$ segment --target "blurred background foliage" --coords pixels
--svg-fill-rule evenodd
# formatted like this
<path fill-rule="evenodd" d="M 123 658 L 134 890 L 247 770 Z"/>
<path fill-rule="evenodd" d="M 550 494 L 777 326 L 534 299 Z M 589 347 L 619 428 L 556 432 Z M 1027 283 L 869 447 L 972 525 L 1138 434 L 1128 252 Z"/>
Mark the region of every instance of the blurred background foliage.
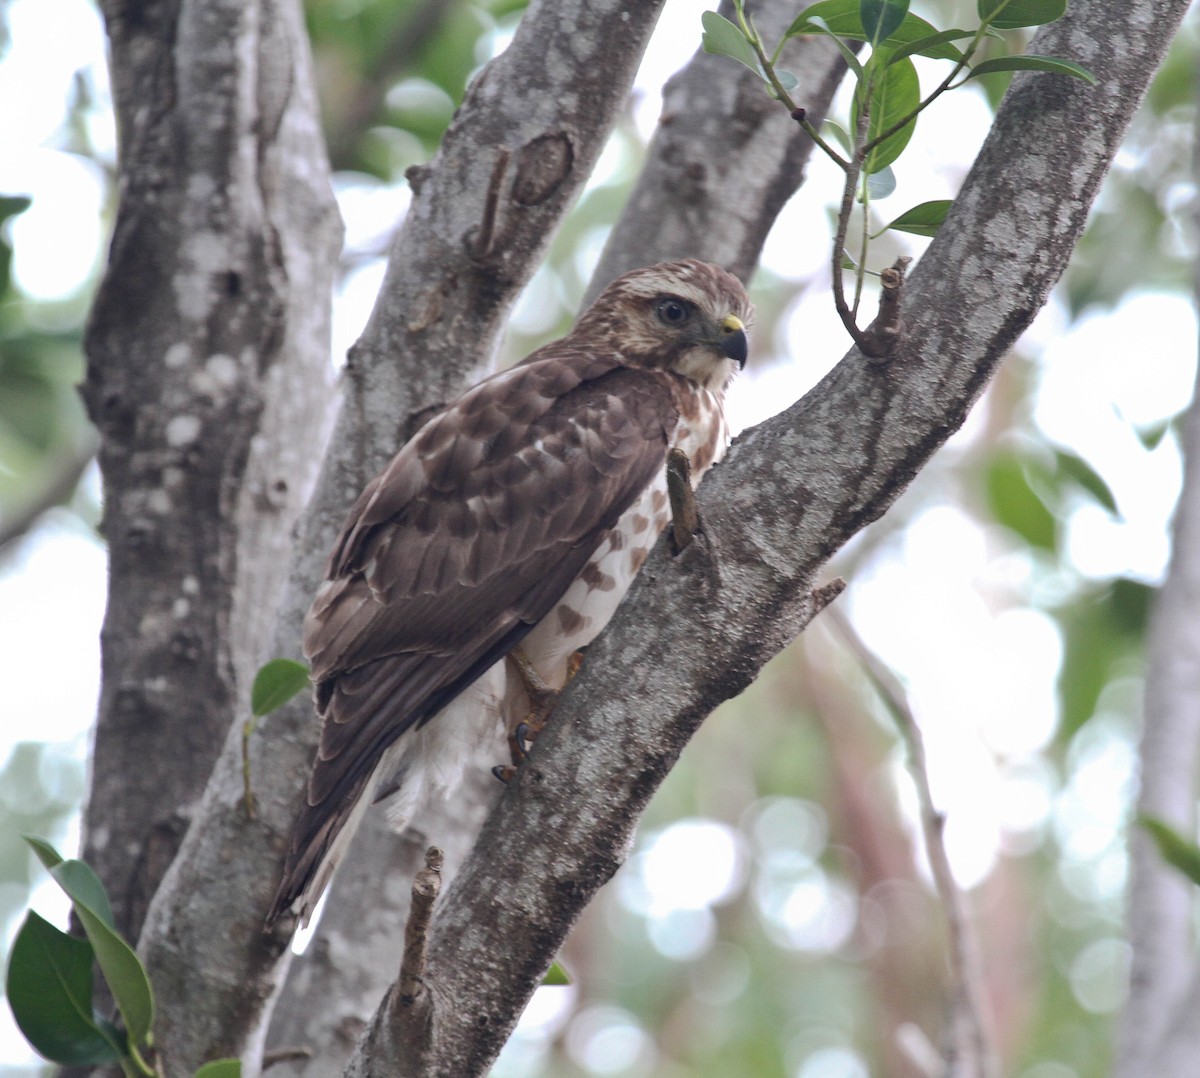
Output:
<path fill-rule="evenodd" d="M 1098 1078 L 1106 1073 L 1127 958 L 1121 920 L 1144 633 L 1151 594 L 1165 566 L 1169 509 L 1178 487 L 1177 429 L 1194 374 L 1194 322 L 1167 339 L 1155 318 L 1184 304 L 1196 257 L 1192 159 L 1198 24 L 1193 12 L 1153 87 L 1052 306 L 1018 348 L 967 424 L 886 517 L 839 555 L 833 568 L 852 584 L 841 603 L 862 636 L 905 679 L 928 740 L 934 789 L 948 813 L 947 842 L 978 922 L 1006 1073 L 1031 1078 Z M 540 990 L 495 1071 L 500 1077 L 585 1076 L 856 1078 L 916 1076 L 945 1019 L 944 919 L 928 882 L 903 755 L 889 718 L 824 618 L 703 728 L 653 803 L 629 862 L 589 911 L 563 953 L 575 984 Z M 90 55 L 56 88 L 62 107 L 36 150 L 84 168 L 96 229 L 80 234 L 21 226 L 76 196 L 34 178 L 0 191 L 0 601 L 10 626 L 65 563 L 50 561 L 98 544 L 94 439 L 74 389 L 82 374 L 81 333 L 113 208 L 114 147 L 98 17 L 83 0 L 92 21 Z M 429 159 L 477 67 L 506 44 L 524 6 L 513 0 L 309 0 L 307 10 L 326 129 L 349 234 L 338 295 L 336 361 L 357 332 L 381 274 L 387 239 L 407 201 L 404 169 Z M 37 875 L 18 834 L 38 833 L 70 849 L 84 787 L 87 714 L 51 715 L 56 698 L 41 691 L 4 718 L 11 740 L 0 748 L 0 914 L 9 940 Z M 811 311 L 827 303 L 828 282 L 793 251 L 825 244 L 820 192 L 799 217 L 785 216 L 752 287 L 760 310 L 750 385 L 760 400 L 755 418 L 785 406 L 843 354 L 835 336 L 814 341 Z M 516 311 L 504 355 L 520 356 L 569 325 L 607 232 L 637 172 L 657 101 L 640 85 L 590 185 Z M 25 17 L 38 0 L 12 0 L 0 6 L 0 71 L 44 44 Z M 41 283 L 33 247 L 50 243 L 75 251 L 58 289 Z M 1181 390 L 1156 410 L 1120 396 L 1131 384 L 1163 374 Z M 685 11 L 667 62 L 678 65 L 698 42 L 700 4 L 671 2 Z M 95 655 L 57 658 L 59 674 L 94 695 Z M 8 1033 L 0 1042 L 0 1074 L 39 1074 Z M 972 5 L 947 1 L 917 5 L 938 26 L 968 19 Z M 1062 416 L 1092 412 L 1096 421 L 1076 436 Z M 1124 309 L 1130 331 L 1087 320 Z M 954 139 L 927 119 L 935 154 Z M 1147 507 L 1137 496 L 1143 486 L 1163 491 Z M 37 646 L 48 654 L 65 646 L 52 636 Z M 1127 347 L 1143 339 L 1156 360 Z M 994 107 L 998 86 L 978 97 Z"/>

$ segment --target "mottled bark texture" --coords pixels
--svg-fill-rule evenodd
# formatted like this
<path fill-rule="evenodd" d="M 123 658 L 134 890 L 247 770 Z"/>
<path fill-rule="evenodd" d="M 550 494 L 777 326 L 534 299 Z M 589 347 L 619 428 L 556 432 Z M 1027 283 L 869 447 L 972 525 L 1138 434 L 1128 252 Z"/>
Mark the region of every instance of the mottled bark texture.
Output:
<path fill-rule="evenodd" d="M 102 3 L 110 37 L 114 95 L 120 138 L 120 200 L 108 263 L 87 328 L 85 401 L 100 432 L 111 593 L 102 636 L 103 680 L 92 762 L 83 854 L 108 884 L 119 928 L 135 939 L 154 891 L 173 857 L 237 708 L 260 661 L 291 552 L 292 527 L 313 483 L 329 404 L 329 305 L 341 231 L 316 118 L 306 39 L 294 0 L 234 0 L 145 5 Z"/>
<path fill-rule="evenodd" d="M 673 257 L 697 257 L 731 267 L 745 279 L 756 265 L 763 240 L 787 197 L 800 185 L 811 143 L 781 108 L 764 94 L 761 79 L 727 60 L 699 52 L 668 86 L 662 118 L 634 192 L 613 231 L 589 291 L 594 292 L 621 272 Z M 427 838 L 445 849 L 445 879 L 452 879 L 502 788 L 485 773 L 413 831 L 400 838 L 389 833 L 382 812 L 371 814 L 362 828 L 347 866 L 336 876 L 314 946 L 294 964 L 278 1004 L 267 1043 L 274 1049 L 301 1045 L 313 1054 L 278 1065 L 272 1073 L 317 1078 L 340 1069 L 395 973 L 399 941 L 407 909 L 407 889 L 422 860 Z M 795 41 L 785 54 L 785 63 L 801 73 L 812 116 L 822 116 L 845 68 L 839 53 L 827 44 Z M 795 14 L 795 0 L 769 0 L 751 6 L 756 22 L 769 37 L 783 29 Z M 689 176 L 683 196 L 673 177 Z"/>
<path fill-rule="evenodd" d="M 412 413 L 459 391 L 469 374 L 485 366 L 511 303 L 534 271 L 555 227 L 582 187 L 623 103 L 661 5 L 633 0 L 548 0 L 531 4 L 510 47 L 477 76 L 430 165 L 411 171 L 414 199 L 396 239 L 380 299 L 364 335 L 352 351 L 345 381 L 345 399 L 296 553 L 268 651 L 277 655 L 296 655 L 302 617 L 344 513 L 358 492 L 404 439 Z M 310 701 L 298 699 L 260 724 L 250 757 L 259 815 L 248 820 L 242 805 L 240 727 L 232 726 L 193 824 L 149 912 L 140 945 L 160 997 L 157 1039 L 180 1072 L 216 1055 L 240 1055 L 253 1074 L 284 963 L 286 925 L 269 938 L 261 930 L 318 737 Z"/>
<path fill-rule="evenodd" d="M 1184 0 L 1077 0 L 1067 17 L 1037 34 L 1029 51 L 1077 59 L 1100 74 L 1099 87 L 1047 74 L 1016 77 L 951 215 L 910 279 L 906 294 L 906 334 L 886 363 L 870 363 L 854 351 L 799 404 L 745 434 L 701 488 L 701 506 L 712 543 L 672 561 L 660 542 L 608 631 L 598 639 L 518 778 L 511 783 L 434 916 L 426 979 L 434 1011 L 422 1074 L 467 1076 L 485 1073 L 580 910 L 622 862 L 640 813 L 702 718 L 751 682 L 765 662 L 797 635 L 819 608 L 809 589 L 827 558 L 854 533 L 881 515 L 964 418 L 1004 355 L 1037 312 L 1068 261 L 1097 190 L 1187 4 Z M 405 1073 L 396 1061 L 411 1049 L 391 1039 L 385 1006 L 378 1013 L 349 1072 L 358 1076 Z"/>

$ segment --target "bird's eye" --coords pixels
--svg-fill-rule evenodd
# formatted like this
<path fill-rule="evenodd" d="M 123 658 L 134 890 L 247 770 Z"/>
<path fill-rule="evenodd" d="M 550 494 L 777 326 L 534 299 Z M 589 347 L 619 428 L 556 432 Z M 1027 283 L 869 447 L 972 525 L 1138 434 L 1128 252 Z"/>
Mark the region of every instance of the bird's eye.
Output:
<path fill-rule="evenodd" d="M 689 319 L 691 312 L 690 305 L 684 301 L 670 297 L 662 299 L 658 302 L 656 310 L 659 320 L 665 324 L 678 326 L 683 324 Z"/>

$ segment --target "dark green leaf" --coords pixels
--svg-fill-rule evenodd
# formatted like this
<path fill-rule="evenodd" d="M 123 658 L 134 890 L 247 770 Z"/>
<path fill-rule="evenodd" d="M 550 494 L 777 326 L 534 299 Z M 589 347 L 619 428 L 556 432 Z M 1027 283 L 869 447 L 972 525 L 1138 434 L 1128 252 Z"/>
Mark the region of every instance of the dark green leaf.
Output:
<path fill-rule="evenodd" d="M 1098 80 L 1092 73 L 1080 65 L 1070 61 L 1049 57 L 1025 54 L 1027 55 L 1004 57 L 983 61 L 972 68 L 968 78 L 974 78 L 989 73 L 1029 70 L 1068 75 L 1095 85 Z"/>
<path fill-rule="evenodd" d="M 888 224 L 883 231 L 892 230 L 927 237 L 934 236 L 948 213 L 952 200 L 944 199 L 927 201 L 911 208 Z"/>
<path fill-rule="evenodd" d="M 827 31 L 845 40 L 868 41 L 860 15 L 858 0 L 820 0 L 803 11 L 793 22 L 786 33 L 787 37 L 810 35 Z M 909 13 L 896 31 L 880 44 L 888 50 L 899 49 L 911 42 L 938 36 L 938 30 L 927 21 Z M 957 48 L 947 42 L 940 44 L 933 44 L 921 50 L 921 54 L 938 59 L 958 60 L 962 54 Z M 821 20 L 824 26 L 811 23 L 814 18 Z"/>
<path fill-rule="evenodd" d="M 563 986 L 572 984 L 572 979 L 563 966 L 558 961 L 554 961 L 547 972 L 542 981 L 542 985 L 555 986 Z"/>
<path fill-rule="evenodd" d="M 1001 451 L 990 462 L 986 478 L 986 491 L 990 510 L 997 522 L 1013 530 L 1032 546 L 1051 551 L 1055 550 L 1057 534 L 1056 517 L 1030 483 L 1025 462 L 1015 452 Z"/>
<path fill-rule="evenodd" d="M 1058 680 L 1061 717 L 1059 737 L 1064 744 L 1094 716 L 1103 691 L 1114 679 L 1134 672 L 1138 667 L 1153 589 L 1143 583 L 1126 579 L 1117 579 L 1104 587 L 1077 599 L 1055 612 L 1065 647 Z"/>
<path fill-rule="evenodd" d="M 33 200 L 27 196 L 7 196 L 0 196 L 0 223 L 23 212 L 29 208 Z"/>
<path fill-rule="evenodd" d="M 1194 883 L 1200 885 L 1200 848 L 1160 819 L 1145 815 L 1139 815 L 1136 820 L 1148 833 L 1154 841 L 1161 855 L 1166 862 L 1180 871 Z"/>
<path fill-rule="evenodd" d="M 739 28 L 734 24 L 714 11 L 705 11 L 701 19 L 703 28 L 702 47 L 706 53 L 730 56 L 761 76 L 758 60 L 753 47 Z"/>
<path fill-rule="evenodd" d="M 1103 478 L 1083 459 L 1073 454 L 1057 451 L 1056 456 L 1059 471 L 1093 497 L 1097 502 L 1115 516 L 1119 516 L 1119 511 L 1111 490 Z"/>
<path fill-rule="evenodd" d="M 848 67 L 856 76 L 860 80 L 864 78 L 863 67 L 856 54 L 846 43 L 841 36 L 834 33 L 823 18 L 815 15 L 809 20 L 814 28 L 812 32 L 823 34 L 831 40 L 841 53 Z"/>
<path fill-rule="evenodd" d="M 890 37 L 901 27 L 908 12 L 908 0 L 860 0 L 859 7 L 860 18 L 867 40 L 875 47 Z"/>
<path fill-rule="evenodd" d="M 31 910 L 12 945 L 5 988 L 16 1023 L 35 1050 L 52 1061 L 71 1066 L 86 1066 L 120 1059 L 123 1047 L 93 1018 L 92 1003 L 93 950 L 87 941 L 67 935 Z"/>
<path fill-rule="evenodd" d="M 868 143 L 877 138 L 914 111 L 920 105 L 920 90 L 918 76 L 911 60 L 902 60 L 876 73 L 870 100 L 870 113 L 868 125 Z M 870 151 L 864 164 L 864 170 L 868 175 L 880 171 L 898 158 L 912 136 L 915 126 L 915 118 Z M 857 130 L 859 99 L 856 93 L 855 126 Z"/>
<path fill-rule="evenodd" d="M 1067 0 L 977 0 L 977 10 L 981 23 L 1003 30 L 1042 25 L 1058 20 L 1066 12 Z"/>
<path fill-rule="evenodd" d="M 111 910 L 102 886 L 92 870 L 83 861 L 67 860 L 54 867 L 51 874 L 70 898 L 94 952 L 102 973 L 111 990 L 129 1035 L 136 1044 L 146 1043 L 152 1030 L 154 1014 L 153 996 L 145 970 L 132 948 L 113 928 Z"/>
<path fill-rule="evenodd" d="M 279 658 L 267 662 L 257 673 L 251 690 L 251 708 L 254 716 L 261 717 L 281 707 L 296 695 L 309 686 L 309 668 L 303 664 L 289 659 Z"/>
<path fill-rule="evenodd" d="M 936 58 L 959 60 L 962 52 L 949 46 L 950 42 L 974 36 L 975 31 L 956 29 L 951 29 L 924 37 L 916 38 L 894 49 L 889 47 L 889 54 L 886 62 L 891 63 L 912 55 L 921 55 Z M 949 56 L 944 55 L 948 46 L 955 55 Z"/>
<path fill-rule="evenodd" d="M 205 1063 L 196 1071 L 195 1078 L 241 1078 L 242 1074 L 241 1062 L 237 1059 L 222 1059 Z"/>

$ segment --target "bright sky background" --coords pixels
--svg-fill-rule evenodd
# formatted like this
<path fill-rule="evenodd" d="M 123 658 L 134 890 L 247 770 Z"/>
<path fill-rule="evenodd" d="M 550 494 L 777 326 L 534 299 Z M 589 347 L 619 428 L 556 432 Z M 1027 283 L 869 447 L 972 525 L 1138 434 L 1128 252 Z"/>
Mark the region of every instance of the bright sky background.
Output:
<path fill-rule="evenodd" d="M 1119 826 L 1113 790 L 1129 784 L 1132 763 L 1122 741 L 1098 731 L 1072 789 L 1053 793 L 1034 756 L 1052 734 L 1060 643 L 1046 616 L 995 597 L 1031 571 L 1026 558 L 998 548 L 963 511 L 949 501 L 931 505 L 846 597 L 864 637 L 907 679 L 927 738 L 935 795 L 949 815 L 947 839 L 958 877 L 969 886 L 987 874 L 1003 835 L 1020 835 L 1046 825 L 1053 797 L 1082 856 L 1103 849 Z M 1120 520 L 1084 505 L 1069 520 L 1070 547 L 1081 572 L 1099 577 L 1122 573 L 1153 583 L 1161 577 L 1167 554 L 1167 523 L 1180 483 L 1180 460 L 1172 438 L 1147 451 L 1128 428 L 1164 421 L 1187 404 L 1195 375 L 1196 319 L 1185 298 L 1134 293 L 1115 311 L 1086 316 L 1072 328 L 1052 301 L 1021 346 L 1041 371 L 1035 421 L 1047 435 L 1091 461 L 1110 482 L 1121 511 Z M 34 206 L 14 222 L 17 280 L 32 297 L 51 299 L 73 293 L 87 276 L 100 241 L 102 184 L 95 165 L 52 148 L 75 70 L 87 67 L 104 87 L 102 24 L 88 0 L 12 0 L 7 10 L 13 45 L 0 67 L 0 188 L 0 192 L 34 194 Z M 0 762 L 18 739 L 32 736 L 63 744 L 84 759 L 98 682 L 98 636 L 103 612 L 105 563 L 102 547 L 65 516 L 50 514 L 0 578 L 0 651 L 6 671 L 7 716 L 0 731 Z M 713 904 L 744 878 L 752 851 L 733 830 L 711 820 L 690 820 L 648 837 L 618 881 L 621 902 L 650 916 L 652 939 L 663 953 L 683 958 L 708 944 Z M 752 835 L 783 826 L 808 839 L 780 887 L 756 884 L 758 898 L 780 946 L 832 950 L 849 930 L 845 900 L 815 862 L 825 827 L 809 803 L 798 800 L 755 808 Z M 782 350 L 793 359 L 744 376 L 730 405 L 736 427 L 755 422 L 800 396 L 847 350 L 824 285 L 801 294 L 788 314 Z M 990 119 L 980 97 L 971 91 L 954 93 L 926 114 L 901 165 L 895 212 L 929 198 L 952 197 Z M 765 249 L 763 264 L 784 277 L 821 280 L 827 258 L 825 208 L 838 184 L 833 168 L 814 156 L 808 184 L 784 212 Z M 661 82 L 698 46 L 703 0 L 676 0 L 668 6 L 638 80 L 637 123 L 648 134 L 658 116 Z M 573 1021 L 568 1044 L 580 1063 L 602 1075 L 643 1050 L 644 1035 L 631 1015 L 588 1012 Z M 407 202 L 406 189 L 346 180 L 339 189 L 352 246 L 393 220 Z M 349 277 L 335 311 L 335 354 L 341 355 L 364 323 L 383 268 L 376 262 Z M 562 989 L 541 990 L 521 1028 L 522 1053 L 544 1044 L 564 1015 Z M 796 1061 L 797 1078 L 855 1078 L 861 1063 L 834 1048 Z M 0 1012 L 0 1076 L 28 1075 L 30 1055 L 4 1007 Z M 65 907 L 49 884 L 34 899 L 39 912 L 62 919 Z M 113 152 L 112 120 L 100 120 L 91 131 L 96 144 Z M 1123 866 L 1115 865 L 1097 886 L 1121 887 Z M 970 421 L 954 441 L 962 445 L 977 435 Z M 1153 347 L 1146 347 L 1146 326 L 1156 327 Z M 896 610 L 906 617 L 904 632 L 896 632 Z M 987 701 L 964 716 L 965 701 Z M 496 1073 L 522 1073 L 513 1061 Z"/>

